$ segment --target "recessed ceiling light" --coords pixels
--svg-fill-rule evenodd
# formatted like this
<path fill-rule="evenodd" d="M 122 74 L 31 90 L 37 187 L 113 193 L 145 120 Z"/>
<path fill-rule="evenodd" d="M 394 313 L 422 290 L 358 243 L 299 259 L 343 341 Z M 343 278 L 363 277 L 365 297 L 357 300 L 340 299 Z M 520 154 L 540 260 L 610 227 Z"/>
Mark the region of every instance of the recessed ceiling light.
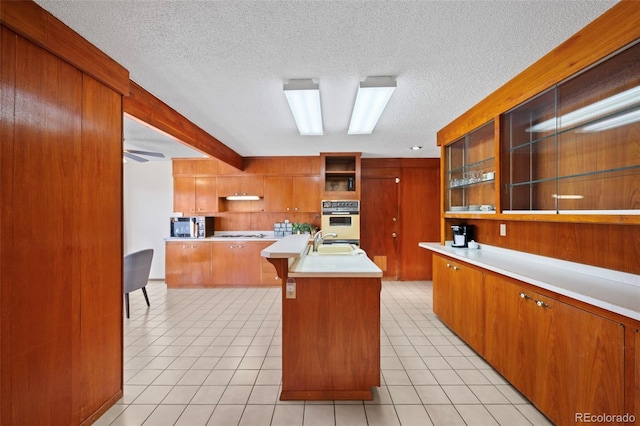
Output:
<path fill-rule="evenodd" d="M 415 145 L 411 147 L 411 150 L 418 150 L 422 149 L 422 146 L 416 145 Z"/>

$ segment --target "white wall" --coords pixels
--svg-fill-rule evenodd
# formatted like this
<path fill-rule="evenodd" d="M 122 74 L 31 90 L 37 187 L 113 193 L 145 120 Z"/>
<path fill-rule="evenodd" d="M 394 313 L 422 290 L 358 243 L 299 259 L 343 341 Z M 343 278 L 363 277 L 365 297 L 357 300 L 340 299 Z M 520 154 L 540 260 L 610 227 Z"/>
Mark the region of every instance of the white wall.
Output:
<path fill-rule="evenodd" d="M 171 161 L 151 161 L 144 163 L 138 163 L 129 160 L 124 166 L 124 253 L 127 254 L 141 249 L 154 248 L 154 255 L 150 275 L 150 279 L 165 279 L 165 249 L 164 238 L 169 237 L 169 219 L 173 211 L 173 192 L 172 165 Z"/>

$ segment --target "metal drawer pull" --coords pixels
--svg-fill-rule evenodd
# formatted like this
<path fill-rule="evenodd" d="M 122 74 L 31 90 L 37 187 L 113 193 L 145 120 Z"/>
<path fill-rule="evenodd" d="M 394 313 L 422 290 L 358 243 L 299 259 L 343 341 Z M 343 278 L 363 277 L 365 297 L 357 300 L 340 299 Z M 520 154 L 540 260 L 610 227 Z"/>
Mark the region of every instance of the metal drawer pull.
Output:
<path fill-rule="evenodd" d="M 456 266 L 453 266 L 453 269 L 456 271 L 460 270 L 460 268 Z"/>
<path fill-rule="evenodd" d="M 520 298 L 530 300 L 534 299 L 533 298 L 522 292 L 519 293 Z"/>
<path fill-rule="evenodd" d="M 550 305 L 549 305 L 544 302 L 540 300 L 536 300 L 536 302 L 535 302 L 537 306 L 545 308 L 550 308 Z"/>

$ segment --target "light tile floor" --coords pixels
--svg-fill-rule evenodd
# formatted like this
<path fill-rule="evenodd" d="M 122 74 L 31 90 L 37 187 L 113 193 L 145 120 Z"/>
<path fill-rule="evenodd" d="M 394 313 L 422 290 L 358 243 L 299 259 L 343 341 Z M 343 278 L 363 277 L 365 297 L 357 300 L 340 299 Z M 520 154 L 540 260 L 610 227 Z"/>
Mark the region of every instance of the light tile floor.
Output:
<path fill-rule="evenodd" d="M 278 400 L 281 377 L 281 291 L 277 288 L 167 289 L 165 283 L 152 281 L 147 287 L 152 306 L 148 310 L 141 292 L 131 294 L 131 319 L 125 319 L 124 334 L 124 397 L 97 421 L 95 425 L 249 425 L 345 426 L 438 425 L 549 425 L 548 420 L 540 413 L 479 356 L 442 324 L 432 312 L 431 281 L 402 282 L 383 281 L 381 310 L 381 387 L 374 389 L 375 399 L 371 401 L 284 402 Z"/>

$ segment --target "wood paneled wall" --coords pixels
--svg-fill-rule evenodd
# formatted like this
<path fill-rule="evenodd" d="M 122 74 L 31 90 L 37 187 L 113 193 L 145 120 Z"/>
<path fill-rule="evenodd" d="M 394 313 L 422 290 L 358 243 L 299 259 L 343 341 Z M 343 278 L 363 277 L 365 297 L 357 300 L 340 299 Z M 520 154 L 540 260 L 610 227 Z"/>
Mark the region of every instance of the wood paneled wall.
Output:
<path fill-rule="evenodd" d="M 123 395 L 122 297 L 122 93 L 128 85 L 128 73 L 33 2 L 3 2 L 0 31 L 0 414 L 0 425 L 62 425 L 91 424 Z"/>
<path fill-rule="evenodd" d="M 640 226 L 627 225 L 577 223 L 480 220 L 468 220 L 464 223 L 474 225 L 478 242 L 500 247 L 611 269 L 640 275 Z M 499 226 L 502 222 L 507 225 L 507 234 L 504 238 L 499 235 Z M 450 230 L 445 230 L 448 240 L 451 240 Z"/>

